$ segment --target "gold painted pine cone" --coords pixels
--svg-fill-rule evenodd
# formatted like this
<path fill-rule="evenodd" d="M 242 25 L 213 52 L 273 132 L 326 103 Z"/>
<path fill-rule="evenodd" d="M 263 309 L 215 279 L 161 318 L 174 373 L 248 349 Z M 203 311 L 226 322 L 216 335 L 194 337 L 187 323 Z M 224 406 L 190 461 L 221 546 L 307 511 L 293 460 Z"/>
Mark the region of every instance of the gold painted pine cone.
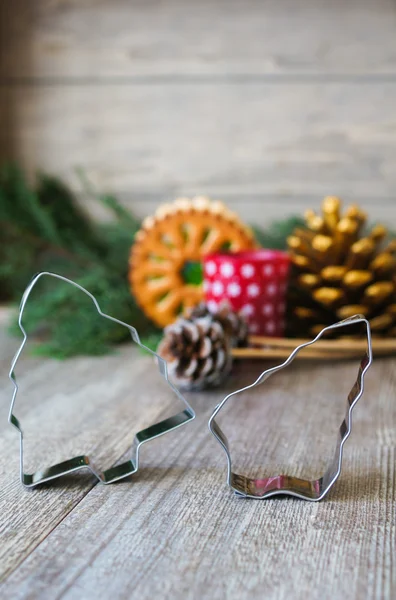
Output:
<path fill-rule="evenodd" d="M 341 199 L 334 197 L 326 197 L 322 204 L 322 215 L 310 210 L 305 213 L 306 227 L 296 229 L 288 239 L 288 245 L 293 265 L 288 300 L 287 334 L 291 336 L 301 336 L 314 335 L 325 326 L 358 313 L 362 314 L 369 319 L 373 333 L 378 335 L 387 336 L 396 334 L 396 240 L 387 240 L 388 232 L 384 225 L 377 225 L 365 231 L 366 215 L 357 205 L 350 206 L 341 215 Z"/>
<path fill-rule="evenodd" d="M 145 219 L 132 247 L 130 257 L 129 279 L 132 292 L 143 311 L 160 327 L 164 327 L 174 322 L 184 310 L 196 306 L 203 298 L 203 286 L 187 282 L 184 276 L 184 268 L 190 264 L 200 264 L 205 254 L 225 249 L 232 251 L 248 250 L 256 246 L 254 235 L 251 229 L 242 223 L 238 216 L 230 210 L 220 201 L 212 201 L 205 197 L 196 197 L 192 199 L 182 198 L 172 203 L 161 205 L 154 215 Z"/>

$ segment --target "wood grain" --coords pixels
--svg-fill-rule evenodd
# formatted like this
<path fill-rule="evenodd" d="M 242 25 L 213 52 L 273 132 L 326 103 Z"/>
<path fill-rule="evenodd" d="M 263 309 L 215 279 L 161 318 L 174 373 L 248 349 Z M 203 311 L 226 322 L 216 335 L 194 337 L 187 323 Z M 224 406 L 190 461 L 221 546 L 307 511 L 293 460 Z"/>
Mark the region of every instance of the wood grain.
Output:
<path fill-rule="evenodd" d="M 367 346 L 367 340 L 351 337 L 344 337 L 337 339 L 320 339 L 314 344 L 318 349 L 332 351 L 342 350 L 349 351 L 353 348 L 354 351 L 364 352 Z M 282 338 L 254 335 L 249 335 L 248 344 L 252 346 L 266 346 L 276 348 L 283 348 L 291 350 L 297 346 L 305 343 L 310 340 L 303 338 Z M 372 336 L 372 346 L 374 351 L 387 351 L 391 352 L 396 350 L 396 339 L 390 338 L 376 337 Z"/>
<path fill-rule="evenodd" d="M 250 348 L 236 348 L 232 350 L 233 357 L 240 360 L 262 359 L 267 360 L 280 359 L 284 359 L 288 358 L 292 351 L 285 348 L 273 348 L 269 347 L 265 348 Z M 356 350 L 346 351 L 344 350 L 332 351 L 316 349 L 306 349 L 297 355 L 296 360 L 312 360 L 327 361 L 332 360 L 336 361 L 343 360 L 354 360 L 359 358 L 363 355 Z M 395 353 L 386 351 L 377 353 L 377 356 L 385 356 Z"/>
<path fill-rule="evenodd" d="M 74 0 L 14 0 L 15 10 L 8 10 L 7 21 L 11 36 L 7 52 L 3 57 L 2 76 L 10 78 L 48 78 L 84 82 L 84 80 L 144 77 L 234 77 L 299 75 L 318 76 L 327 75 L 368 76 L 376 78 L 396 74 L 396 9 L 393 0 L 355 0 L 343 1 L 307 0 L 303 2 L 264 0 L 203 0 L 199 2 L 176 0 L 86 0 L 82 3 Z"/>
<path fill-rule="evenodd" d="M 396 587 L 393 554 L 395 543 L 395 488 L 394 467 L 396 438 L 395 359 L 376 360 L 367 378 L 366 392 L 355 411 L 354 429 L 346 447 L 343 474 L 328 499 L 317 505 L 291 499 L 245 501 L 236 499 L 225 486 L 226 468 L 224 455 L 207 430 L 207 420 L 213 408 L 228 390 L 250 383 L 263 367 L 249 362 L 236 370 L 226 389 L 189 395 L 198 415 L 191 425 L 155 442 L 145 455 L 140 473 L 130 480 L 111 486 L 94 485 L 88 475 L 26 493 L 17 480 L 17 435 L 1 418 L 0 490 L 1 569 L 5 577 L 0 593 L 6 598 L 143 598 L 242 598 L 265 597 L 270 599 L 307 598 L 316 590 L 324 600 L 343 598 L 393 598 Z M 353 381 L 357 364 L 295 364 L 251 393 L 246 393 L 228 407 L 220 423 L 229 438 L 236 469 L 250 473 L 286 471 L 310 476 L 320 472 L 332 451 L 336 432 L 345 408 L 345 395 Z M 19 410 L 26 424 L 33 422 L 41 408 L 30 405 L 36 396 L 44 397 L 44 407 L 50 402 L 67 419 L 67 405 L 81 404 L 81 389 L 107 385 L 112 411 L 126 420 L 121 397 L 132 386 L 150 386 L 149 367 L 144 358 L 125 349 L 119 356 L 59 363 L 29 359 L 25 365 L 30 394 L 21 398 Z M 84 418 L 75 421 L 76 436 L 83 440 L 96 407 L 107 424 L 106 453 L 117 459 L 129 448 L 122 423 L 111 420 L 110 405 L 97 404 L 96 396 L 85 397 Z M 4 375 L 14 341 L 2 334 L 0 345 L 1 370 Z M 10 395 L 4 389 L 0 396 L 0 413 L 5 416 Z M 65 405 L 59 390 L 65 381 L 71 382 Z M 149 399 L 163 399 L 152 387 Z M 55 383 L 49 395 L 47 376 Z"/>
<path fill-rule="evenodd" d="M 300 352 L 296 357 L 297 360 L 342 360 L 340 359 L 353 360 L 358 359 L 362 357 L 366 351 L 367 347 L 367 341 L 350 338 L 343 338 L 332 340 L 319 340 L 312 346 L 307 347 Z M 253 358 L 262 359 L 288 358 L 292 351 L 299 346 L 311 340 L 307 339 L 287 338 L 274 338 L 256 335 L 249 338 L 247 347 L 239 348 L 233 348 L 232 353 L 234 358 L 249 360 Z M 391 356 L 396 354 L 396 340 L 393 339 L 373 338 L 372 343 L 372 348 L 374 357 Z"/>
<path fill-rule="evenodd" d="M 76 190 L 82 189 L 73 169 L 80 165 L 98 189 L 113 191 L 140 215 L 150 214 L 158 203 L 182 195 L 206 194 L 223 199 L 249 221 L 262 224 L 319 204 L 321 197 L 331 192 L 360 203 L 375 218 L 396 226 L 395 196 L 396 120 L 396 8 L 393 0 L 310 1 L 208 0 L 197 2 L 142 0 L 34 0 L 1 0 L 0 105 L 0 149 L 2 157 L 19 159 L 31 174 L 37 167 L 64 177 Z M 32 491 L 23 490 L 18 479 L 18 435 L 6 422 L 12 387 L 4 383 L 0 397 L 0 597 L 39 599 L 170 598 L 174 600 L 242 598 L 337 600 L 341 598 L 387 600 L 396 597 L 395 461 L 396 434 L 395 359 L 376 360 L 368 376 L 365 394 L 356 408 L 352 435 L 346 446 L 342 476 L 327 500 L 317 505 L 288 499 L 245 501 L 236 499 L 227 489 L 225 457 L 207 430 L 207 418 L 225 393 L 252 382 L 271 362 L 238 363 L 226 389 L 190 395 L 198 417 L 191 425 L 146 446 L 142 455 L 142 470 L 128 481 L 104 488 L 84 473 Z M 101 358 L 82 358 L 62 363 L 26 357 L 20 371 L 22 387 L 16 411 L 27 431 L 27 459 L 38 462 L 83 449 L 104 463 L 120 460 L 129 451 L 133 425 L 156 418 L 169 408 L 145 358 L 125 347 L 118 355 Z M 251 474 L 285 472 L 312 477 L 321 472 L 333 449 L 334 438 L 345 409 L 345 396 L 355 376 L 353 363 L 295 363 L 278 377 L 228 407 L 220 422 L 230 440 L 235 468 Z M 17 340 L 8 338 L 0 325 L 0 373 L 4 382 Z M 83 197 L 99 217 L 105 215 Z"/>
<path fill-rule="evenodd" d="M 107 189 L 117 194 L 140 215 L 147 214 L 157 203 L 181 195 L 206 194 L 229 201 L 232 208 L 243 210 L 245 218 L 262 224 L 319 203 L 322 197 L 330 192 L 351 201 L 358 201 L 376 217 L 396 226 L 395 200 L 396 174 L 394 169 L 396 141 L 395 82 L 363 88 L 355 83 L 345 84 L 305 85 L 297 83 L 275 86 L 261 82 L 250 85 L 193 85 L 189 84 L 103 87 L 98 94 L 95 87 L 68 86 L 64 87 L 38 86 L 27 90 L 22 86 L 11 89 L 12 103 L 18 124 L 18 156 L 31 173 L 39 166 L 62 177 L 77 189 L 81 186 L 75 173 L 76 167 L 82 167 L 88 177 L 100 190 Z M 8 145 L 7 131 L 0 131 L 0 145 Z"/>
<path fill-rule="evenodd" d="M 138 352 L 134 354 L 132 344 L 122 352 L 105 358 L 98 362 L 90 358 L 82 358 L 61 363 L 55 361 L 24 358 L 18 363 L 16 370 L 19 388 L 15 410 L 24 432 L 24 449 L 25 471 L 31 472 L 81 454 L 89 454 L 99 469 L 109 468 L 131 445 L 135 432 L 180 411 L 183 407 L 179 401 L 175 400 L 149 358 Z M 7 422 L 6 416 L 13 386 L 9 383 L 1 392 L 0 485 L 2 500 L 0 528 L 2 542 L 0 546 L 0 578 L 12 568 L 64 518 L 96 484 L 94 476 L 77 474 L 68 478 L 61 484 L 44 485 L 39 492 L 24 489 L 19 482 L 19 438 L 17 433 Z M 1 362 L 1 374 L 4 379 L 10 363 L 11 352 L 16 350 L 17 341 L 8 339 L 6 351 L 2 342 L 4 358 Z M 145 447 L 142 456 L 155 456 L 154 450 Z M 151 376 L 142 378 L 142 373 L 151 372 Z M 158 452 L 161 448 L 161 440 L 155 447 Z M 130 380 L 131 369 L 136 373 Z M 120 367 L 125 375 L 120 377 Z M 94 374 L 98 366 L 101 371 Z"/>
<path fill-rule="evenodd" d="M 3 0 L 0 4 L 2 28 L 0 64 L 1 99 L 0 157 L 16 159 L 32 174 L 38 168 L 58 174 L 78 190 L 75 166 L 82 167 L 98 188 L 113 191 L 141 217 L 151 213 L 160 202 L 182 195 L 207 194 L 222 198 L 235 209 L 246 211 L 246 219 L 263 224 L 318 204 L 325 194 L 339 194 L 349 200 L 359 200 L 376 217 L 396 226 L 394 164 L 395 160 L 396 10 L 393 0 L 370 0 L 282 2 L 251 0 L 184 2 L 180 0 L 113 0 L 88 0 L 82 4 L 73 0 L 16 0 L 11 4 Z"/>

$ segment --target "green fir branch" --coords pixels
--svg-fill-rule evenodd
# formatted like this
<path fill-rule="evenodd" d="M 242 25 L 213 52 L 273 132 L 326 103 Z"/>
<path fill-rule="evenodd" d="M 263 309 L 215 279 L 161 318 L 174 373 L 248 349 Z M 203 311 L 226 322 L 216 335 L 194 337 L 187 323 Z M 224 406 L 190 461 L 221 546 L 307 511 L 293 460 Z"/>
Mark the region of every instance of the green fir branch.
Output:
<path fill-rule="evenodd" d="M 145 344 L 154 349 L 160 341 L 161 333 L 144 315 L 135 302 L 128 284 L 128 259 L 135 235 L 141 225 L 140 220 L 130 212 L 111 194 L 98 194 L 81 169 L 78 173 L 84 193 L 110 211 L 113 220 L 105 223 L 96 222 L 81 207 L 74 193 L 60 179 L 39 173 L 34 183 L 29 183 L 19 168 L 9 165 L 0 170 L 0 224 L 2 237 L 0 247 L 0 301 L 19 301 L 26 286 L 34 274 L 40 271 L 52 271 L 70 278 L 88 290 L 97 298 L 102 311 L 137 328 Z M 24 323 L 29 333 L 37 336 L 39 343 L 34 346 L 34 353 L 62 359 L 79 354 L 102 354 L 112 351 L 115 345 L 130 338 L 128 329 L 98 316 L 89 298 L 79 290 L 58 280 L 48 278 L 41 280 L 33 291 L 26 308 Z M 255 229 L 257 240 L 263 247 L 285 249 L 287 236 L 303 221 L 294 217 L 275 223 L 266 230 Z M 202 280 L 202 264 L 193 262 L 186 264 L 183 275 L 189 283 L 199 285 Z M 15 318 L 11 326 L 12 333 L 21 336 Z"/>
<path fill-rule="evenodd" d="M 0 247 L 0 299 L 18 302 L 27 284 L 37 271 L 53 271 L 72 279 L 94 294 L 104 312 L 135 326 L 143 334 L 149 334 L 156 329 L 137 306 L 129 288 L 127 275 L 129 251 L 140 222 L 131 214 L 128 220 L 119 208 L 116 200 L 106 201 L 114 216 L 113 221 L 104 224 L 95 222 L 82 209 L 73 193 L 57 178 L 39 174 L 35 183 L 31 186 L 17 167 L 8 165 L 0 172 L 0 218 L 3 242 Z M 85 295 L 72 286 L 48 278 L 41 281 L 33 292 L 26 309 L 24 322 L 29 333 L 38 335 L 40 342 L 33 352 L 60 358 L 81 354 L 103 354 L 112 350 L 114 345 L 130 338 L 128 329 L 99 317 Z M 21 335 L 15 319 L 11 327 L 14 334 Z M 95 196 L 100 203 L 104 199 Z"/>

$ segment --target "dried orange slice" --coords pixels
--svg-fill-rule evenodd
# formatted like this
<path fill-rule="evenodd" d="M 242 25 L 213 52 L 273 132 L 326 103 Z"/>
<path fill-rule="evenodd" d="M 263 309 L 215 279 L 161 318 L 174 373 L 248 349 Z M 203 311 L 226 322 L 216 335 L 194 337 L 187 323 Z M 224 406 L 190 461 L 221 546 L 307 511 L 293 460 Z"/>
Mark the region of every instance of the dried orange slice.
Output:
<path fill-rule="evenodd" d="M 196 197 L 192 199 L 180 198 L 173 203 L 161 205 L 154 216 L 147 217 L 143 222 L 141 230 L 137 233 L 135 242 L 131 249 L 129 277 L 132 291 L 138 303 L 147 315 L 158 325 L 163 327 L 173 322 L 187 308 L 193 307 L 203 299 L 203 284 L 195 285 L 187 281 L 184 274 L 188 265 L 200 263 L 205 254 L 227 249 L 232 252 L 255 248 L 256 242 L 252 230 L 240 221 L 239 217 L 219 201 L 212 201 L 205 197 Z"/>

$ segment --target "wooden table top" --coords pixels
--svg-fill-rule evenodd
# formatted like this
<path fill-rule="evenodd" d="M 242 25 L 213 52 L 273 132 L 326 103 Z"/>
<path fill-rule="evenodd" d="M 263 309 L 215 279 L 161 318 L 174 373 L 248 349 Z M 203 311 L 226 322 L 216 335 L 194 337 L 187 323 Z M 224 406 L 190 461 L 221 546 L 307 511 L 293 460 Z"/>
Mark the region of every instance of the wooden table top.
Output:
<path fill-rule="evenodd" d="M 0 365 L 3 384 L 0 391 L 0 565 L 2 598 L 133 598 L 289 598 L 362 598 L 379 599 L 395 597 L 395 448 L 396 440 L 395 359 L 377 359 L 366 377 L 366 392 L 355 408 L 352 434 L 346 445 L 341 477 L 324 502 L 311 503 L 289 498 L 260 501 L 237 499 L 226 486 L 226 463 L 224 454 L 207 429 L 209 414 L 227 391 L 248 383 L 269 363 L 257 362 L 238 363 L 225 389 L 188 395 L 197 415 L 196 421 L 143 447 L 139 472 L 129 479 L 110 486 L 99 485 L 90 474 L 82 472 L 32 490 L 24 489 L 18 479 L 19 444 L 17 432 L 6 422 L 12 387 L 6 380 L 10 361 L 19 341 L 0 334 Z M 89 453 L 103 468 L 128 455 L 134 428 L 157 420 L 177 406 L 161 384 L 150 360 L 128 345 L 113 355 L 99 358 L 83 357 L 63 362 L 24 356 L 17 373 L 21 385 L 15 411 L 26 434 L 26 468 L 33 469 L 79 453 Z M 272 474 L 281 472 L 310 476 L 320 473 L 334 448 L 336 433 L 344 413 L 346 394 L 356 375 L 356 362 L 318 364 L 304 361 L 293 365 L 256 390 L 241 396 L 226 412 L 221 423 L 229 436 L 236 471 Z"/>

